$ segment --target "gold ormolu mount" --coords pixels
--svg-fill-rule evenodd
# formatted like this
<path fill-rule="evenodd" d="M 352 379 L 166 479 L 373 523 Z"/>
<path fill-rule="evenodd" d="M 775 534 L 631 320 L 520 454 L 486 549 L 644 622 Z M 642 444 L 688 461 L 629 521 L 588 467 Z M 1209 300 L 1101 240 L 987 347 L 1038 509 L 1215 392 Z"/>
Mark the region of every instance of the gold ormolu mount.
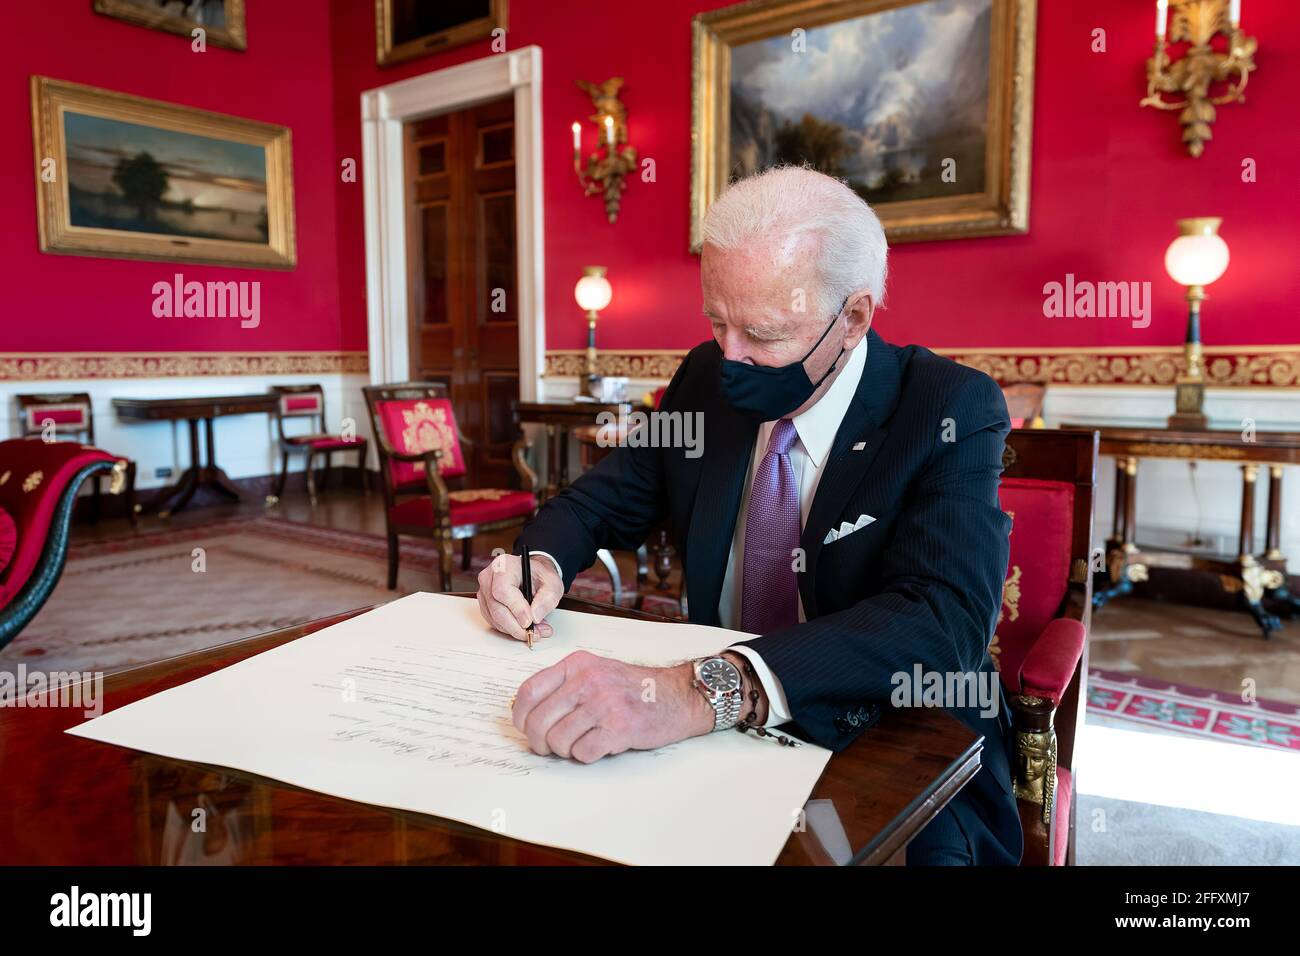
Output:
<path fill-rule="evenodd" d="M 1211 124 L 1215 121 L 1217 106 L 1243 100 L 1249 74 L 1255 67 L 1253 56 L 1257 49 L 1257 39 L 1245 35 L 1230 19 L 1228 0 L 1170 0 L 1167 36 L 1157 35 L 1154 54 L 1147 62 L 1148 94 L 1139 104 L 1166 111 L 1180 110 L 1179 120 L 1183 127 L 1183 140 L 1193 158 L 1203 154 L 1205 143 L 1212 138 Z M 1167 45 L 1187 41 L 1190 45 L 1180 59 L 1171 62 Z M 1219 96 L 1210 96 L 1210 86 L 1216 82 L 1227 83 L 1228 89 Z M 1215 50 L 1211 44 L 1217 34 L 1223 34 L 1227 40 L 1225 50 Z M 1181 95 L 1179 100 L 1165 100 L 1162 94 Z"/>
<path fill-rule="evenodd" d="M 575 148 L 574 167 L 586 196 L 603 194 L 608 221 L 614 224 L 618 215 L 626 178 L 637 168 L 637 151 L 627 143 L 626 108 L 619 98 L 618 93 L 624 82 L 622 77 L 615 77 L 597 85 L 579 79 L 575 84 L 590 95 L 596 112 L 588 118 L 596 124 L 600 137 L 598 150 L 588 157 L 585 172 L 582 166 L 581 151 Z M 609 125 L 613 128 L 614 142 L 610 145 L 607 132 Z"/>

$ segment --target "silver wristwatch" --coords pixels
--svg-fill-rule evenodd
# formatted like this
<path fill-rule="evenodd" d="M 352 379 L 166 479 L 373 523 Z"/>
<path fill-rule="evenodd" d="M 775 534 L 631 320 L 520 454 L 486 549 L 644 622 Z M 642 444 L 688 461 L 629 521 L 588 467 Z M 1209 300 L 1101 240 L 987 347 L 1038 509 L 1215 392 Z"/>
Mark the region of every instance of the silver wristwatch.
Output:
<path fill-rule="evenodd" d="M 721 657 L 711 657 L 693 661 L 695 687 L 700 691 L 713 709 L 715 716 L 714 731 L 730 729 L 739 722 L 743 700 L 740 672 L 735 665 Z"/>

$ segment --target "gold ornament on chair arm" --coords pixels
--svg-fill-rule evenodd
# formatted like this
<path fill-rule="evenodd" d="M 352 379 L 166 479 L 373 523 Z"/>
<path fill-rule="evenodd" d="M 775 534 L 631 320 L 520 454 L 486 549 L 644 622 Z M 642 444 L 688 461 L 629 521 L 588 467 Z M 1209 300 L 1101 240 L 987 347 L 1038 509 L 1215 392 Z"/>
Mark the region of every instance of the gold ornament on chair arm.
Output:
<path fill-rule="evenodd" d="M 1016 764 L 1014 772 L 1014 793 L 1017 798 L 1043 805 L 1043 823 L 1050 824 L 1055 795 L 1057 752 L 1057 740 L 1051 720 L 1054 709 L 1050 701 L 1027 695 L 1020 695 L 1016 702 L 1034 715 L 1035 721 L 1044 720 L 1046 726 L 1038 730 L 1016 730 Z"/>
<path fill-rule="evenodd" d="M 1167 22 L 1164 16 L 1164 6 L 1158 6 L 1157 32 L 1154 53 L 1147 63 L 1148 93 L 1139 106 L 1150 106 L 1163 111 L 1180 111 L 1179 120 L 1183 127 L 1183 140 L 1193 158 L 1202 155 L 1205 143 L 1212 138 L 1211 125 L 1217 116 L 1215 107 L 1243 100 L 1249 73 L 1255 69 L 1253 57 L 1257 49 L 1257 39 L 1244 35 L 1237 20 L 1241 3 L 1226 0 L 1169 0 Z M 1184 42 L 1190 45 L 1176 62 L 1169 57 L 1168 44 Z M 1223 49 L 1214 49 L 1213 40 L 1221 33 L 1226 41 Z M 1227 84 L 1218 96 L 1210 94 L 1214 84 Z"/>

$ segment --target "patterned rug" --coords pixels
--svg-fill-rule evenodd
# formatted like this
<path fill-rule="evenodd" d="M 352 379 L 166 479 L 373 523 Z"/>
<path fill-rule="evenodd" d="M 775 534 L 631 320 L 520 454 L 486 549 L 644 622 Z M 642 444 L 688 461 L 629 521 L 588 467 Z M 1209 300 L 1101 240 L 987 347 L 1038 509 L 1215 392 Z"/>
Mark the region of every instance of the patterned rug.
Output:
<path fill-rule="evenodd" d="M 1170 731 L 1216 740 L 1300 753 L 1300 709 L 1291 704 L 1258 699 L 1250 703 L 1243 702 L 1240 696 L 1103 670 L 1089 670 L 1088 708 L 1090 712 L 1164 731 Z"/>
<path fill-rule="evenodd" d="M 436 590 L 437 549 L 417 539 L 403 539 L 397 592 L 386 589 L 386 540 L 378 535 L 333 529 L 266 517 L 234 518 L 181 529 L 160 531 L 73 547 L 53 596 L 28 627 L 0 653 L 0 670 L 15 672 L 19 663 L 43 670 L 109 670 L 166 658 L 359 607 L 383 603 L 418 590 Z M 609 577 L 599 565 L 579 575 L 570 594 L 594 600 L 610 601 Z M 459 572 L 459 548 L 453 585 L 456 590 L 475 590 L 477 574 L 491 558 L 486 551 L 474 558 L 470 572 Z M 646 595 L 645 611 L 676 617 L 676 603 L 657 595 Z M 632 604 L 635 581 L 624 580 L 623 604 Z"/>

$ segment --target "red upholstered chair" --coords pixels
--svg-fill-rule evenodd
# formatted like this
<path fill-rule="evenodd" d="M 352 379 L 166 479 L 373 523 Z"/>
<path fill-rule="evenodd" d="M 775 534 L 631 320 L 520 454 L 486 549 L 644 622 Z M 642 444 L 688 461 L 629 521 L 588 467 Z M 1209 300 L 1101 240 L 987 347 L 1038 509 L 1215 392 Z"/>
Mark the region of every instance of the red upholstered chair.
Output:
<path fill-rule="evenodd" d="M 447 591 L 452 585 L 453 541 L 462 540 L 464 570 L 469 568 L 472 538 L 477 534 L 522 525 L 536 513 L 536 476 L 526 463 L 527 439 L 521 438 L 513 445 L 512 458 L 522 490 L 466 487 L 467 454 L 474 444 L 460 432 L 445 387 L 439 383 L 416 382 L 363 387 L 377 446 L 384 489 L 388 544 L 388 588 L 396 589 L 399 555 L 399 534 L 433 538 L 440 550 L 440 590 Z"/>
<path fill-rule="evenodd" d="M 1024 865 L 1073 865 L 1075 852 L 1075 746 L 1085 716 L 1088 630 L 1090 624 L 1093 497 L 1098 438 L 1096 431 L 1014 430 L 1007 439 L 1000 496 L 1001 506 L 1012 518 L 1009 563 L 1002 610 L 990 648 L 1008 698 L 1016 738 L 1015 789 L 1025 836 Z"/>
<path fill-rule="evenodd" d="M 0 441 L 0 648 L 4 647 L 28 624 L 49 597 L 62 572 L 67 552 L 68 531 L 78 491 L 84 481 L 105 472 L 113 472 L 113 493 L 119 493 L 124 486 L 129 462 L 102 451 L 71 442 L 47 442 L 37 437 Z"/>
<path fill-rule="evenodd" d="M 306 457 L 304 470 L 306 484 L 312 506 L 317 503 L 317 489 L 313 464 L 318 455 L 325 461 L 324 485 L 328 483 L 333 452 L 357 453 L 363 487 L 368 493 L 369 485 L 366 468 L 367 442 L 364 438 L 330 434 L 326 432 L 323 388 L 319 384 L 297 385 L 271 386 L 270 391 L 279 398 L 275 415 L 278 438 L 282 456 L 280 473 L 271 502 L 278 501 L 286 484 L 290 455 L 303 453 Z M 300 432 L 293 424 L 286 430 L 286 423 L 306 419 L 308 431 Z"/>
<path fill-rule="evenodd" d="M 92 402 L 89 393 L 42 393 L 38 394 L 21 394 L 16 396 L 20 414 L 19 437 L 46 437 L 50 432 L 55 440 L 72 440 L 93 446 L 95 442 Z M 135 500 L 136 463 L 123 458 L 127 462 L 125 476 L 125 501 L 127 516 L 133 526 L 137 525 L 139 509 Z M 101 482 L 96 478 L 92 485 L 92 521 L 98 521 L 101 508 Z"/>

